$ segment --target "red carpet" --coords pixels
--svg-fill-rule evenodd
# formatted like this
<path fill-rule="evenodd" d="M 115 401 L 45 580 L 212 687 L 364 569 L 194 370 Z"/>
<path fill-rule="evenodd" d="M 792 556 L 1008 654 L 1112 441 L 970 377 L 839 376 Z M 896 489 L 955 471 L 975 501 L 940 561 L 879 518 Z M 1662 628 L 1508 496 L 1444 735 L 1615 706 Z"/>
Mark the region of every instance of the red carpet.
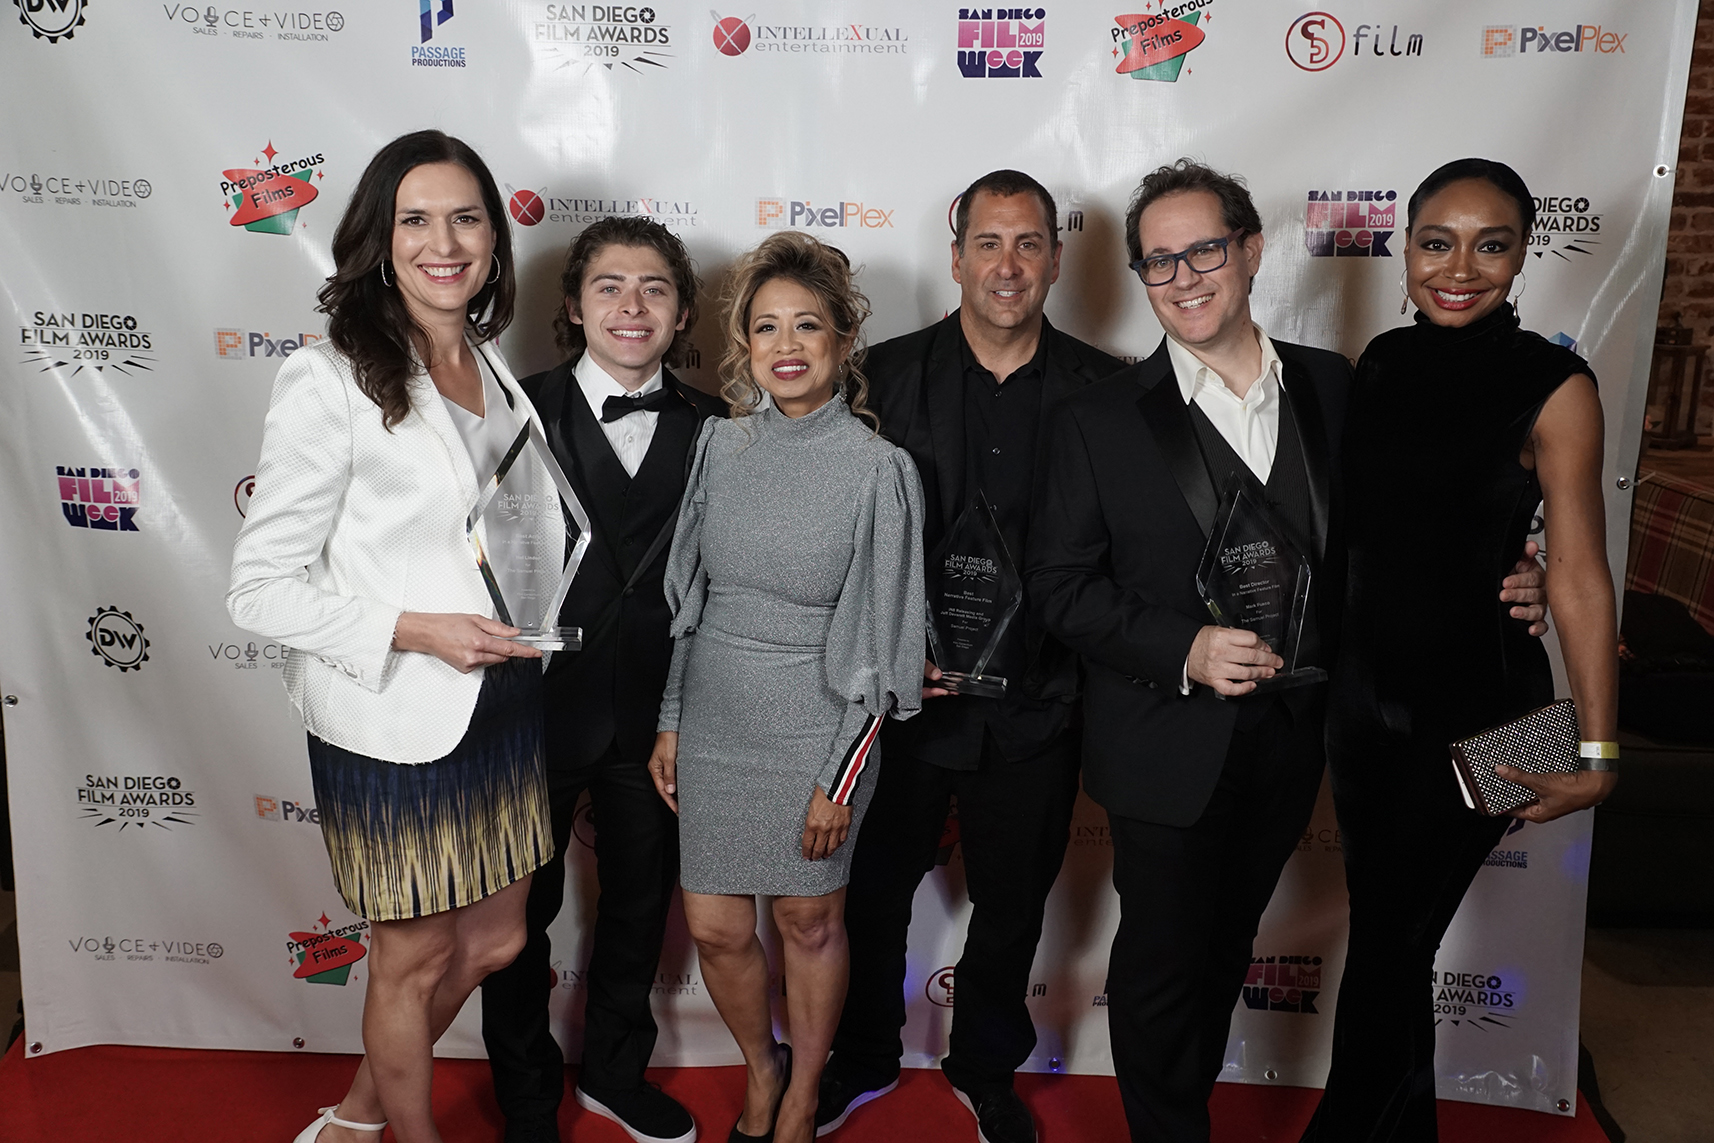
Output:
<path fill-rule="evenodd" d="M 315 1115 L 315 1109 L 342 1095 L 356 1060 L 351 1056 L 92 1047 L 25 1061 L 20 1040 L 0 1061 L 0 1139 L 8 1143 L 173 1143 L 185 1139 L 287 1143 Z M 897 1093 L 859 1111 L 833 1141 L 893 1140 L 975 1143 L 974 1122 L 936 1070 L 907 1070 Z M 1107 1077 L 1022 1075 L 1017 1084 L 1041 1126 L 1043 1143 L 1123 1143 L 1128 1139 L 1116 1087 Z M 1307 1089 L 1220 1084 L 1213 1101 L 1215 1143 L 1293 1143 L 1312 1111 L 1318 1092 Z M 1442 1102 L 1439 1115 L 1442 1143 L 1607 1143 L 1580 1100 L 1576 1119 Z M 452 1060 L 437 1064 L 435 1107 L 447 1143 L 498 1143 L 503 1133 L 484 1061 Z M 652 1070 L 651 1077 L 693 1111 L 704 1140 L 723 1141 L 741 1108 L 742 1070 L 730 1068 Z M 561 1130 L 566 1143 L 630 1143 L 618 1127 L 581 1112 L 568 1096 L 562 1109 Z"/>

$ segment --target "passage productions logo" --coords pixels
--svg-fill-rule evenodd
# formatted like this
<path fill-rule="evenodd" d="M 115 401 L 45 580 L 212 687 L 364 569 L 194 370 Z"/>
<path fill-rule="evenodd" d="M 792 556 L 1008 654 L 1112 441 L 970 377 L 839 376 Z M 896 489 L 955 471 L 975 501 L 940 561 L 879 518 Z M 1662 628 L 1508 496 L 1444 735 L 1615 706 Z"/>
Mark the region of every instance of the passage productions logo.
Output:
<path fill-rule="evenodd" d="M 212 5 L 201 9 L 195 4 L 163 4 L 161 9 L 168 21 L 197 35 L 255 40 L 273 39 L 282 41 L 325 42 L 345 28 L 345 16 L 339 11 L 292 10 L 288 11 L 239 8 L 218 8 Z"/>
<path fill-rule="evenodd" d="M 89 620 L 85 638 L 91 645 L 91 653 L 99 657 L 110 667 L 116 667 L 123 673 L 133 670 L 140 670 L 142 664 L 149 660 L 148 649 L 151 643 L 144 635 L 144 627 L 134 620 L 129 612 L 124 612 L 115 607 L 101 607 Z"/>
<path fill-rule="evenodd" d="M 507 183 L 508 213 L 521 226 L 534 226 L 543 222 L 589 224 L 606 217 L 646 217 L 675 229 L 700 224 L 699 209 L 693 202 L 670 197 L 641 197 L 634 199 L 613 199 L 553 194 L 546 188 L 518 190 Z"/>
<path fill-rule="evenodd" d="M 431 43 L 438 29 L 454 17 L 453 0 L 419 0 L 419 18 L 420 42 L 411 48 L 411 66 L 430 67 L 451 67 L 462 68 L 467 66 L 466 47 Z"/>
<path fill-rule="evenodd" d="M 1443 971 L 1436 969 L 1434 975 L 1436 1024 L 1444 1022 L 1456 1025 L 1468 1025 L 1478 1029 L 1511 1027 L 1509 1020 L 1515 1016 L 1521 1004 L 1516 985 L 1508 982 L 1499 974 Z"/>
<path fill-rule="evenodd" d="M 367 955 L 365 944 L 370 938 L 368 921 L 360 919 L 336 928 L 324 912 L 309 931 L 292 931 L 286 944 L 294 977 L 311 983 L 344 986 L 348 983 L 352 967 Z"/>
<path fill-rule="evenodd" d="M 796 54 L 900 55 L 908 53 L 908 35 L 902 27 L 846 23 L 835 25 L 776 24 L 757 22 L 754 14 L 742 18 L 722 15 L 711 10 L 713 21 L 712 42 L 719 54 L 738 57 L 753 47 L 759 53 Z"/>
<path fill-rule="evenodd" d="M 653 7 L 618 4 L 565 4 L 547 3 L 545 16 L 532 22 L 533 42 L 546 46 L 543 55 L 560 59 L 559 69 L 581 67 L 583 74 L 598 66 L 612 72 L 617 66 L 639 74 L 648 69 L 665 69 L 675 53 L 666 50 L 671 43 L 671 28 L 660 20 Z"/>
<path fill-rule="evenodd" d="M 152 185 L 148 179 L 81 174 L 73 174 L 0 171 L 0 189 L 17 195 L 20 203 L 36 205 L 81 206 L 104 208 L 135 209 L 152 195 Z"/>
<path fill-rule="evenodd" d="M 1529 852 L 1525 849 L 1496 849 L 1492 850 L 1484 862 L 1484 866 L 1515 869 L 1527 869 L 1529 865 Z M 1548 340 L 1575 351 L 1576 341 L 1561 331 Z M 1521 819 L 1514 821 L 1503 836 L 1508 838 L 1520 832 L 1527 823 Z"/>
<path fill-rule="evenodd" d="M 225 361 L 249 360 L 259 357 L 284 359 L 297 350 L 322 340 L 323 334 L 298 333 L 276 339 L 267 331 L 258 332 L 232 328 L 216 328 L 214 332 L 214 349 L 217 359 Z"/>
<path fill-rule="evenodd" d="M 1305 220 L 1305 242 L 1311 257 L 1392 257 L 1388 244 L 1395 231 L 1397 191 L 1391 190 L 1322 189 L 1308 191 Z"/>
<path fill-rule="evenodd" d="M 19 22 L 29 28 L 36 39 L 47 39 L 49 43 L 57 43 L 59 39 L 72 40 L 76 29 L 85 23 L 84 10 L 87 0 L 12 0 L 19 13 Z"/>
<path fill-rule="evenodd" d="M 149 962 L 158 960 L 162 962 L 207 965 L 225 955 L 223 945 L 216 941 L 199 941 L 176 937 L 163 939 L 132 935 L 118 938 L 110 936 L 83 936 L 66 939 L 73 954 L 90 954 L 95 961 Z"/>
<path fill-rule="evenodd" d="M 80 817 L 98 827 L 118 823 L 120 834 L 133 825 L 141 831 L 150 825 L 171 832 L 173 827 L 196 824 L 195 795 L 179 777 L 171 775 L 107 774 L 85 774 L 84 782 L 75 788 L 76 802 Z"/>
<path fill-rule="evenodd" d="M 20 341 L 26 355 L 20 364 L 37 366 L 39 373 L 74 366 L 69 376 L 75 377 L 86 368 L 102 373 L 109 369 L 127 375 L 137 371 L 151 371 L 157 359 L 148 352 L 153 349 L 151 333 L 145 329 L 133 314 L 68 311 L 34 311 L 30 324 L 20 328 Z"/>
<path fill-rule="evenodd" d="M 1292 23 L 1286 35 L 1286 51 L 1292 63 L 1301 69 L 1309 71 L 1321 71 L 1332 66 L 1344 53 L 1346 38 L 1342 24 L 1330 13 L 1317 11 L 1304 14 Z"/>
<path fill-rule="evenodd" d="M 954 978 L 955 966 L 945 966 L 930 974 L 925 985 L 925 996 L 929 1001 L 937 1006 L 950 1008 L 954 1006 Z"/>
<path fill-rule="evenodd" d="M 1535 197 L 1536 220 L 1529 237 L 1530 252 L 1539 260 L 1549 253 L 1564 261 L 1574 261 L 1572 255 L 1593 256 L 1601 241 L 1594 236 L 1600 233 L 1602 214 L 1591 209 L 1591 200 L 1586 196 L 1563 195 Z"/>
<path fill-rule="evenodd" d="M 1271 956 L 1267 957 L 1252 957 L 1242 991 L 1243 1003 L 1251 1010 L 1290 1012 L 1302 1014 L 1319 1014 L 1314 1003 L 1322 987 L 1322 958 L 1318 956 Z"/>
<path fill-rule="evenodd" d="M 1045 50 L 1045 8 L 959 8 L 957 28 L 957 62 L 964 78 L 1042 78 L 1038 63 Z"/>
<path fill-rule="evenodd" d="M 1577 25 L 1567 30 L 1549 30 L 1546 25 L 1533 26 L 1491 25 L 1482 29 L 1480 51 L 1482 58 L 1502 58 L 1520 55 L 1565 54 L 1624 54 L 1627 33 L 1611 32 L 1598 25 Z"/>
<path fill-rule="evenodd" d="M 1189 0 L 1175 5 L 1162 5 L 1160 12 L 1122 14 L 1114 17 L 1116 27 L 1110 30 L 1113 42 L 1110 54 L 1117 60 L 1116 73 L 1140 80 L 1176 82 L 1189 52 L 1203 43 L 1207 36 L 1202 21 L 1213 0 Z"/>
<path fill-rule="evenodd" d="M 140 471 L 135 468 L 81 467 L 55 466 L 61 510 L 67 524 L 77 528 L 123 532 L 136 532 L 135 515 L 140 505 Z"/>
<path fill-rule="evenodd" d="M 260 169 L 225 169 L 221 189 L 228 201 L 226 209 L 235 211 L 229 221 L 230 226 L 242 226 L 251 232 L 288 235 L 294 228 L 298 211 L 316 199 L 319 193 L 312 180 L 324 177 L 318 167 L 325 161 L 321 153 L 281 163 L 273 163 L 277 153 L 270 141 L 262 152 L 270 165 Z M 254 161 L 260 168 L 261 159 Z"/>
<path fill-rule="evenodd" d="M 755 223 L 758 227 L 775 228 L 858 228 L 869 229 L 894 228 L 892 217 L 897 208 L 882 209 L 859 202 L 840 202 L 818 207 L 808 200 L 799 201 L 780 198 L 761 198 L 756 201 Z"/>

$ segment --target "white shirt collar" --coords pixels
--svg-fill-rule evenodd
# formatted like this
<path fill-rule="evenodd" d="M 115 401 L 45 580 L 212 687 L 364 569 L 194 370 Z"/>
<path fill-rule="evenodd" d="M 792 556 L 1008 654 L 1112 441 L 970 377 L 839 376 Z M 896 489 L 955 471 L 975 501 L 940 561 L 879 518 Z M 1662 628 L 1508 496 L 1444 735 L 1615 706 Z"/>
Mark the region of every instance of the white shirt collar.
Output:
<path fill-rule="evenodd" d="M 1227 388 L 1219 376 L 1186 347 L 1167 334 L 1168 353 L 1183 400 L 1187 406 L 1194 401 L 1199 390 L 1205 387 L 1222 392 L 1232 401 L 1242 404 L 1261 404 L 1268 400 L 1278 386 L 1283 367 L 1274 345 L 1260 325 L 1252 323 L 1262 354 L 1262 368 L 1257 382 L 1242 401 Z"/>
<path fill-rule="evenodd" d="M 609 396 L 625 396 L 631 393 L 600 366 L 589 352 L 584 351 L 573 369 L 580 387 L 593 407 L 597 407 Z M 636 395 L 645 395 L 663 387 L 663 369 L 658 365 L 653 375 L 636 391 Z"/>

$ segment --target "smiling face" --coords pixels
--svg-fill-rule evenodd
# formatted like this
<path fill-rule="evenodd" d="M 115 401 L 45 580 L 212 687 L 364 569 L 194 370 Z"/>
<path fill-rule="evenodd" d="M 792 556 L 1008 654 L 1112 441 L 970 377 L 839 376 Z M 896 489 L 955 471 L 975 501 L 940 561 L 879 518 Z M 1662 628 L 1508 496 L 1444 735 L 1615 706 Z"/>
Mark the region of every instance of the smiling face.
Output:
<path fill-rule="evenodd" d="M 476 177 L 456 163 L 430 163 L 413 168 L 401 179 L 396 192 L 391 254 L 397 287 L 414 319 L 425 325 L 465 321 L 470 300 L 481 291 L 493 268 L 495 236 Z"/>
<path fill-rule="evenodd" d="M 1181 260 L 1171 283 L 1146 287 L 1150 304 L 1165 332 L 1190 349 L 1216 352 L 1245 338 L 1253 338 L 1249 304 L 1250 280 L 1260 267 L 1263 239 L 1259 233 L 1229 240 L 1226 263 L 1218 269 L 1200 274 Z M 1139 245 L 1143 255 L 1172 254 L 1227 236 L 1232 229 L 1223 218 L 1220 201 L 1212 192 L 1197 190 L 1167 195 L 1144 208 L 1138 220 Z"/>
<path fill-rule="evenodd" d="M 1470 325 L 1504 304 L 1513 280 L 1522 267 L 1527 248 L 1518 203 L 1486 180 L 1467 179 L 1449 184 L 1422 203 L 1407 236 L 1406 259 L 1407 292 L 1412 303 L 1434 324 L 1451 327 Z"/>
<path fill-rule="evenodd" d="M 638 389 L 654 375 L 671 346 L 675 332 L 684 329 L 687 314 L 680 304 L 670 265 L 658 251 L 648 247 L 609 245 L 599 250 L 586 266 L 579 299 L 565 299 L 568 320 L 583 326 L 588 353 L 603 370 L 629 390 Z"/>
<path fill-rule="evenodd" d="M 774 278 L 761 285 L 751 301 L 747 325 L 751 374 L 784 415 L 795 418 L 819 408 L 832 396 L 840 367 L 850 348 L 835 332 L 823 301 L 812 291 L 792 279 Z"/>
<path fill-rule="evenodd" d="M 961 285 L 961 304 L 976 320 L 1002 331 L 1039 322 L 1049 289 L 1059 275 L 1060 247 L 1054 243 L 1054 220 L 1047 218 L 1044 204 L 1030 192 L 1004 196 L 985 191 L 978 191 L 970 205 L 966 235 L 962 251 L 953 243 L 952 277 Z"/>

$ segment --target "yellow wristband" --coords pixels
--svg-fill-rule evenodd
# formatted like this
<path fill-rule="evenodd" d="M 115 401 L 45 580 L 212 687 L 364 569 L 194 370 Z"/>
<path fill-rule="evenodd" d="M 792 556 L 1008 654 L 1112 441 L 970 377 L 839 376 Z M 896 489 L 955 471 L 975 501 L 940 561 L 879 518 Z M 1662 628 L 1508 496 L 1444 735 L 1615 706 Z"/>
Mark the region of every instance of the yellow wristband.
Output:
<path fill-rule="evenodd" d="M 1607 759 L 1618 759 L 1620 755 L 1620 745 L 1615 741 L 1582 741 L 1579 745 L 1579 758 Z"/>

